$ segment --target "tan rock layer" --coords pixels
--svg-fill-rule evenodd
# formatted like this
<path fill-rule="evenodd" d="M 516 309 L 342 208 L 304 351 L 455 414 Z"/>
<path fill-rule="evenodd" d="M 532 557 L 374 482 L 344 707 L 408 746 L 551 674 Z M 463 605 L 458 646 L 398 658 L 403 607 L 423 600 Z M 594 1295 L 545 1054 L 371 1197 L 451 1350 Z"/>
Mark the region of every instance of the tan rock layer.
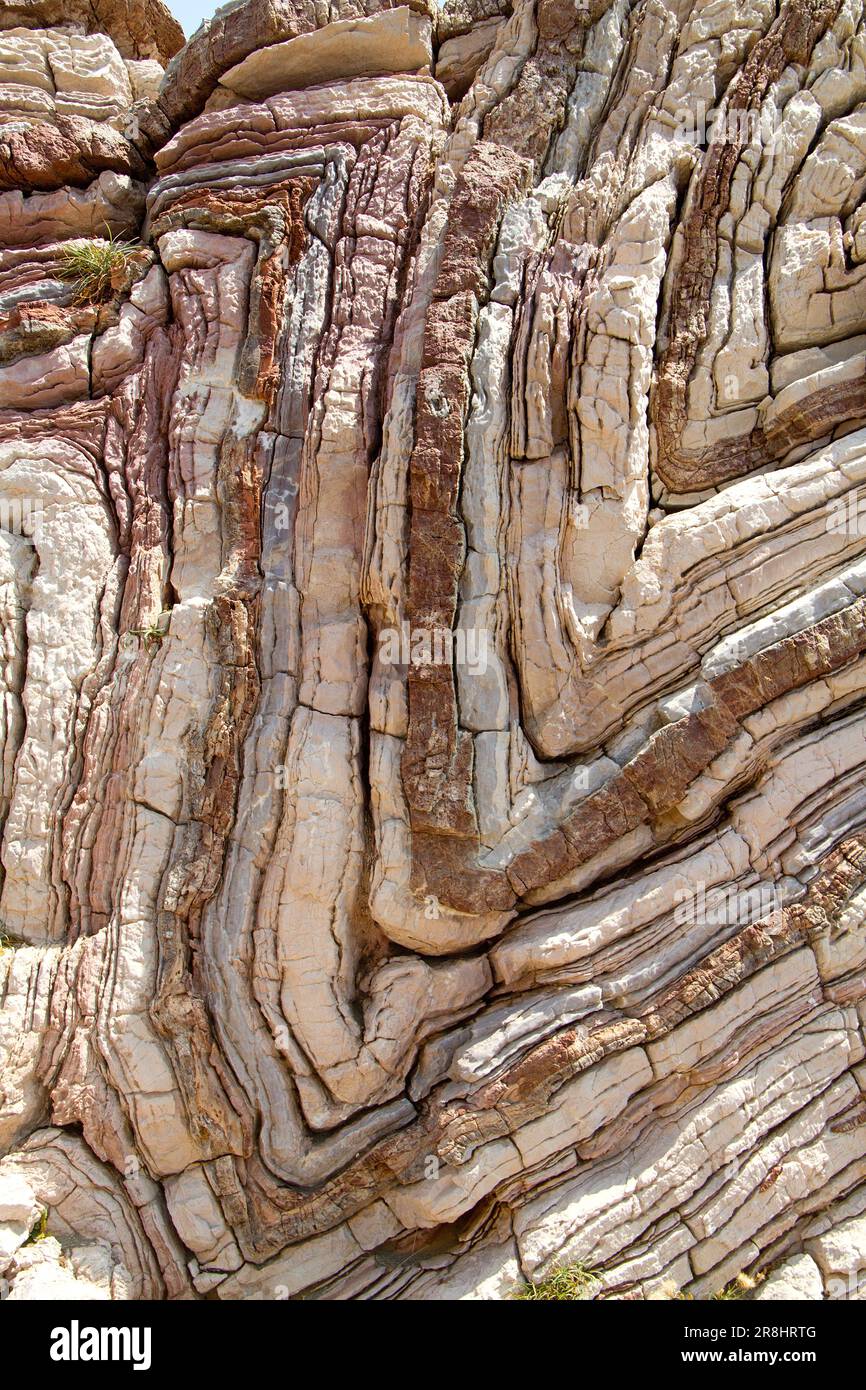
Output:
<path fill-rule="evenodd" d="M 824 437 L 832 427 L 862 417 L 866 395 L 866 379 L 815 392 L 776 419 L 770 429 L 758 427 L 722 446 L 696 452 L 682 448 L 681 437 L 686 424 L 686 389 L 706 330 L 710 296 L 715 273 L 719 222 L 729 208 L 732 176 L 745 147 L 726 126 L 722 134 L 712 142 L 681 226 L 682 248 L 680 267 L 670 291 L 670 318 L 667 347 L 660 356 L 652 416 L 658 432 L 659 450 L 656 466 L 660 478 L 675 493 L 697 492 L 771 464 L 797 446 Z M 757 42 L 726 96 L 726 111 L 733 116 L 758 111 L 769 89 L 790 63 L 804 63 L 841 8 L 834 0 L 787 0 L 766 34 Z"/>
<path fill-rule="evenodd" d="M 184 45 L 184 31 L 161 0 L 145 0 L 142 4 L 129 0 L 51 0 L 11 0 L 3 9 L 0 19 L 0 29 L 24 28 L 41 29 L 72 25 L 81 32 L 106 34 L 112 38 L 123 56 L 136 60 L 152 59 L 164 64 Z"/>

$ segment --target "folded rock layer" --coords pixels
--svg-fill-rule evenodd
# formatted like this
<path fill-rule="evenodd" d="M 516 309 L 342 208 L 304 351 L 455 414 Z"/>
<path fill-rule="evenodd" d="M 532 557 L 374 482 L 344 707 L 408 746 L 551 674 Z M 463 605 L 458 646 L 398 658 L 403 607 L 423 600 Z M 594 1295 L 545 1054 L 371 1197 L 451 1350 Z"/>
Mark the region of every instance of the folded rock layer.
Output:
<path fill-rule="evenodd" d="M 570 1263 L 592 1270 L 595 1297 L 709 1296 L 749 1270 L 762 1298 L 858 1298 L 866 1284 L 866 226 L 866 15 L 863 0 L 408 0 L 246 0 L 225 6 L 186 43 L 160 0 L 72 5 L 19 0 L 0 22 L 0 868 L 0 1298 L 503 1299 Z"/>

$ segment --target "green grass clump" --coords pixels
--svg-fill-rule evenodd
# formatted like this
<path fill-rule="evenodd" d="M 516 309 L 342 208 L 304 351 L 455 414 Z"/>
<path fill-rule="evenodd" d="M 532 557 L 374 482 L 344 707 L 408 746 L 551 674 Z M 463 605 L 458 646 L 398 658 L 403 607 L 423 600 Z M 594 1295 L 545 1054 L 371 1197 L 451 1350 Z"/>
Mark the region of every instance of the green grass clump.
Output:
<path fill-rule="evenodd" d="M 599 1277 L 591 1270 L 578 1263 L 561 1268 L 537 1285 L 530 1285 L 514 1296 L 519 1299 L 529 1301 L 584 1301 L 589 1299 L 600 1283 Z"/>
<path fill-rule="evenodd" d="M 128 286 L 136 262 L 140 259 L 142 248 L 116 238 L 109 232 L 108 237 L 73 241 L 62 247 L 60 259 L 60 277 L 75 284 L 74 303 L 78 305 L 103 304 Z"/>

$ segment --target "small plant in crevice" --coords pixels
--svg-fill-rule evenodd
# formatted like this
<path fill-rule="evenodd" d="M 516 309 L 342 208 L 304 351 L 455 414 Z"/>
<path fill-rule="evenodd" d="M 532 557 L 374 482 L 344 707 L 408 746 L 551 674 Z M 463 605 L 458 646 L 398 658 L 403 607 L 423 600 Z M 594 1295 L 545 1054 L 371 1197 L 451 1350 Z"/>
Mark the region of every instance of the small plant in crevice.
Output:
<path fill-rule="evenodd" d="M 60 277 L 75 284 L 73 303 L 80 306 L 104 304 L 129 286 L 146 249 L 115 237 L 109 230 L 107 237 L 72 241 L 63 246 L 60 255 Z"/>
<path fill-rule="evenodd" d="M 42 1212 L 37 1222 L 32 1229 L 27 1239 L 24 1243 L 25 1246 L 32 1246 L 48 1238 L 49 1234 L 47 1229 L 48 1211 L 46 1207 Z"/>
<path fill-rule="evenodd" d="M 585 1301 L 591 1298 L 600 1286 L 599 1276 L 593 1271 L 582 1264 L 576 1263 L 557 1270 L 538 1284 L 530 1284 L 515 1295 L 516 1299 L 527 1301 Z"/>
<path fill-rule="evenodd" d="M 162 627 L 158 621 L 143 627 L 129 628 L 129 634 L 138 637 L 145 651 L 152 656 L 159 648 L 161 643 L 168 634 L 168 629 Z"/>
<path fill-rule="evenodd" d="M 737 1301 L 747 1298 L 761 1281 L 761 1277 L 752 1277 L 745 1273 L 740 1273 L 720 1290 L 710 1296 L 710 1301 Z"/>
<path fill-rule="evenodd" d="M 652 1285 L 644 1294 L 645 1301 L 693 1301 L 693 1295 L 682 1290 L 672 1278 L 664 1279 L 660 1284 Z"/>

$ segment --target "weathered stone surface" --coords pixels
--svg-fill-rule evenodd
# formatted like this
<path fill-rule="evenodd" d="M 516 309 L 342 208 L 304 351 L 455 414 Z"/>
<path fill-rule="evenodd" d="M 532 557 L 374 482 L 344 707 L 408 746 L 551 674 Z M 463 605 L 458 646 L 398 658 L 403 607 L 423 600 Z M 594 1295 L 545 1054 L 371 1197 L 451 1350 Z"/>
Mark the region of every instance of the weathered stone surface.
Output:
<path fill-rule="evenodd" d="M 819 1268 L 809 1255 L 800 1254 L 784 1262 L 773 1272 L 755 1293 L 755 1301 L 767 1302 L 780 1301 L 820 1301 L 824 1295 L 824 1286 Z"/>
<path fill-rule="evenodd" d="M 184 47 L 157 1 L 67 8 L 23 0 L 4 9 L 0 47 L 0 1297 L 499 1299 L 572 1259 L 599 1271 L 594 1297 L 709 1296 L 749 1269 L 758 1299 L 862 1298 L 866 1280 L 866 318 L 863 313 L 866 13 L 858 0 L 722 3 L 427 0 L 250 0 L 222 8 Z M 94 293 L 69 268 L 75 247 L 110 256 L 109 235 L 144 246 Z"/>
<path fill-rule="evenodd" d="M 402 73 L 429 69 L 432 58 L 431 47 L 432 22 L 428 16 L 418 14 L 405 5 L 364 18 L 340 20 L 282 43 L 256 49 L 240 63 L 226 71 L 220 79 L 220 84 L 242 99 L 259 100 L 283 91 L 309 87 L 334 80 L 390 72 Z"/>
<path fill-rule="evenodd" d="M 242 3 L 222 6 L 211 20 L 204 22 L 168 66 L 166 77 L 148 127 L 159 144 L 166 129 L 170 132 L 200 112 L 223 75 L 257 52 L 309 35 L 332 24 L 374 17 L 390 10 L 407 8 L 431 19 L 436 9 L 431 0 L 409 0 L 405 6 L 390 0 L 330 0 L 324 5 L 304 0 L 246 0 Z"/>
<path fill-rule="evenodd" d="M 184 44 L 183 29 L 161 0 L 4 0 L 0 18 L 0 30 L 23 28 L 41 30 L 62 26 L 75 33 L 106 35 L 111 39 L 124 57 L 133 60 L 154 60 L 164 65 Z"/>
<path fill-rule="evenodd" d="M 128 70 L 114 44 L 104 35 L 79 36 L 57 29 L 33 33 L 24 28 L 0 33 L 0 92 L 2 96 L 4 125 L 20 118 L 55 120 L 58 115 L 80 116 L 123 130 L 133 95 Z"/>
<path fill-rule="evenodd" d="M 442 42 L 438 50 L 435 75 L 442 84 L 452 101 L 459 100 L 469 88 L 476 73 L 493 49 L 501 22 L 498 17 L 476 25 L 464 33 L 456 34 Z"/>

